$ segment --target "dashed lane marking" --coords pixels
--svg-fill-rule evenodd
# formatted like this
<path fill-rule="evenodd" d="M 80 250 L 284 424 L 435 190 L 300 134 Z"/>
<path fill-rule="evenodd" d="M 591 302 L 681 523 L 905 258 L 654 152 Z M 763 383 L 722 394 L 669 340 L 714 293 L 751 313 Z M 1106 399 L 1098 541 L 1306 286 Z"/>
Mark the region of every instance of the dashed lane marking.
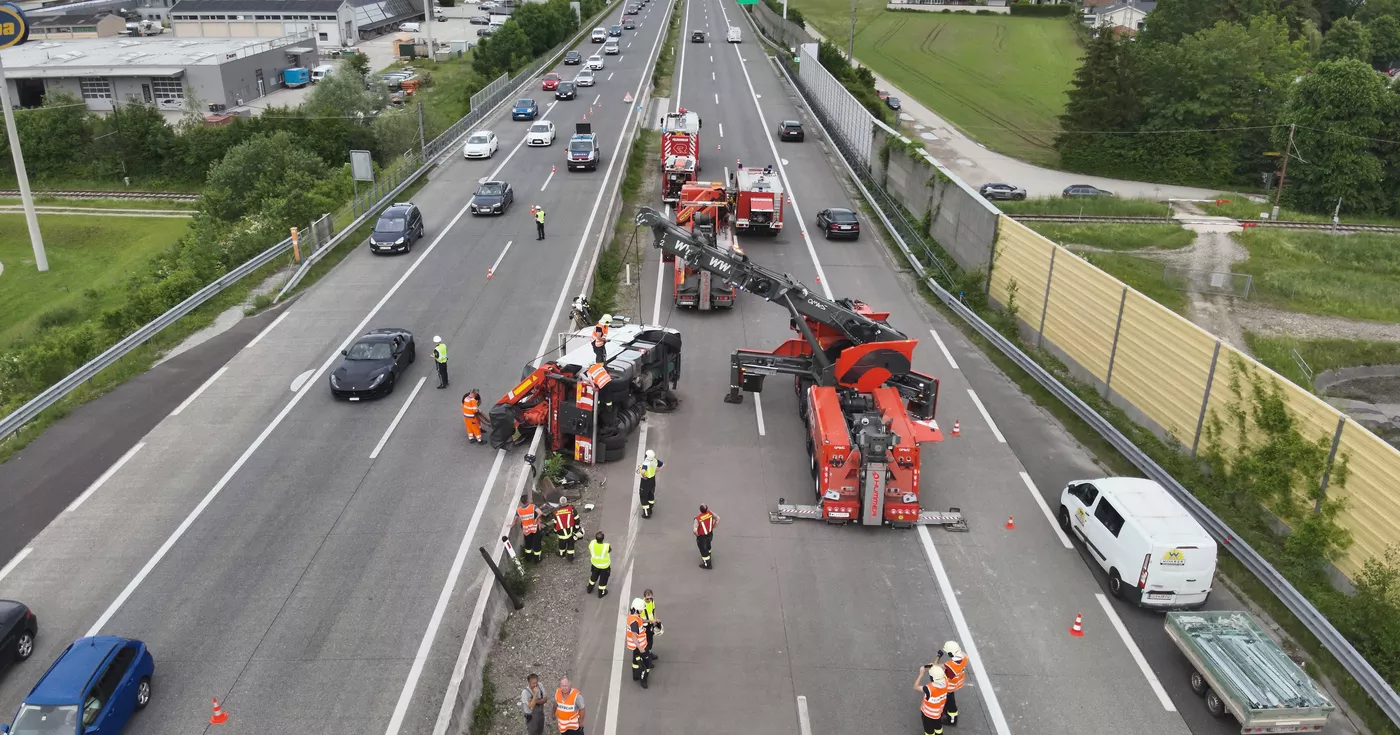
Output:
<path fill-rule="evenodd" d="M 1095 597 L 1104 611 L 1153 691 L 1166 711 L 1171 712 L 1177 711 L 1173 703 L 1138 647 L 1131 637 L 1126 628 L 1109 601 L 1102 593 L 1096 593 Z"/>
<path fill-rule="evenodd" d="M 981 415 L 984 419 L 996 439 L 1000 443 L 1006 443 L 1006 440 L 1000 431 L 974 390 L 969 388 L 967 392 Z"/>
<path fill-rule="evenodd" d="M 1027 472 L 1021 471 L 1019 475 L 1035 500 L 1062 544 L 1067 549 L 1073 548 L 1070 540 L 1061 528 L 1050 508 Z"/>
<path fill-rule="evenodd" d="M 399 424 L 409 407 L 421 390 L 427 379 L 426 375 L 420 377 L 409 396 L 404 402 L 388 427 L 368 457 L 372 460 L 377 458 L 388 441 L 393 432 Z"/>
<path fill-rule="evenodd" d="M 177 416 L 181 413 L 208 388 L 220 377 L 227 371 L 228 367 L 224 366 L 217 371 L 174 409 L 168 416 Z"/>
<path fill-rule="evenodd" d="M 68 505 L 64 512 L 72 512 L 78 508 L 113 476 L 133 457 L 144 447 L 146 443 L 140 442 L 131 448 L 100 476 L 79 496 Z"/>
<path fill-rule="evenodd" d="M 936 330 L 930 328 L 930 332 L 940 350 L 952 369 L 957 370 L 960 368 Z"/>

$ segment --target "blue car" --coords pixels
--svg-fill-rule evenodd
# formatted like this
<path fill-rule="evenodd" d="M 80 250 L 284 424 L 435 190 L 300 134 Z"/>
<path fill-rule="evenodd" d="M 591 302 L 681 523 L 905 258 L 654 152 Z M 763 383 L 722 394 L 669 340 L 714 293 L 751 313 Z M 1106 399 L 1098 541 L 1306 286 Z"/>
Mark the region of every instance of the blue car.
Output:
<path fill-rule="evenodd" d="M 538 105 L 535 100 L 528 98 L 523 98 L 516 101 L 512 109 L 512 120 L 534 120 L 538 113 Z"/>
<path fill-rule="evenodd" d="M 0 733 L 19 735 L 115 735 L 121 732 L 135 711 L 143 709 L 150 702 L 154 661 L 145 644 L 139 641 L 109 636 L 78 638 L 63 652 L 25 698 L 11 726 L 0 725 Z"/>

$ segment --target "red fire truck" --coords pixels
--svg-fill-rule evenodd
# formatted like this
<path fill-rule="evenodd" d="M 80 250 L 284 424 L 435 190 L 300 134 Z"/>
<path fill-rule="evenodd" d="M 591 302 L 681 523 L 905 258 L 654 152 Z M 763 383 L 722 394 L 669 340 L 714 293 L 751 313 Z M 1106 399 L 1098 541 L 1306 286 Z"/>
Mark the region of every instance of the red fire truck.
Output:
<path fill-rule="evenodd" d="M 729 226 L 729 193 L 723 184 L 715 182 L 696 182 L 683 185 L 675 212 L 675 223 L 694 232 L 699 228 L 702 236 L 716 241 Z M 663 261 L 673 264 L 673 301 L 676 306 L 692 307 L 698 310 L 708 310 L 734 307 L 737 291 L 734 285 L 714 276 L 709 270 L 692 266 L 683 259 L 677 259 L 674 253 L 667 251 L 663 253 Z M 715 246 L 738 250 L 730 229 L 728 235 L 722 238 L 729 244 Z"/>
<path fill-rule="evenodd" d="M 733 192 L 733 224 L 737 233 L 762 232 L 775 234 L 781 231 L 785 198 L 781 179 L 772 166 L 762 169 L 738 168 L 730 174 L 730 188 Z"/>
<path fill-rule="evenodd" d="M 678 202 L 681 188 L 687 182 L 695 181 L 700 170 L 699 151 L 699 135 L 701 120 L 697 113 L 681 108 L 676 112 L 667 114 L 662 123 L 661 161 L 663 168 L 663 200 L 670 203 Z"/>

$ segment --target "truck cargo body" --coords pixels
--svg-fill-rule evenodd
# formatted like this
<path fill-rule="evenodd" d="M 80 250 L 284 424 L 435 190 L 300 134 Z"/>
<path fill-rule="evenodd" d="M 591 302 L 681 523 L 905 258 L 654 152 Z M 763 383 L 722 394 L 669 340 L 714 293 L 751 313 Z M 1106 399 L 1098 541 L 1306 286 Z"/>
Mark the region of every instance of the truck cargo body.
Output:
<path fill-rule="evenodd" d="M 777 234 L 783 225 L 782 217 L 785 200 L 784 192 L 780 177 L 772 169 L 757 169 L 739 168 L 731 174 L 731 184 L 735 191 L 735 203 L 734 226 L 739 233 L 758 231 Z"/>

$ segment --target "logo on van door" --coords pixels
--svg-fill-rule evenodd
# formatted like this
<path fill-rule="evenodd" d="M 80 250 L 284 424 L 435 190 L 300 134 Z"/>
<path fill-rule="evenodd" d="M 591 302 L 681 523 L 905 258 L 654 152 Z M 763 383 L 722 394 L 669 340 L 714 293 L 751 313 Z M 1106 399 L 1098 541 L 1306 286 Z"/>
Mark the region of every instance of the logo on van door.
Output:
<path fill-rule="evenodd" d="M 1164 566 L 1183 566 L 1185 563 L 1183 552 L 1179 549 L 1174 548 L 1167 551 L 1162 558 L 1160 563 Z"/>
<path fill-rule="evenodd" d="M 1082 506 L 1075 511 L 1077 519 L 1082 523 L 1087 521 L 1087 514 L 1086 510 Z"/>

